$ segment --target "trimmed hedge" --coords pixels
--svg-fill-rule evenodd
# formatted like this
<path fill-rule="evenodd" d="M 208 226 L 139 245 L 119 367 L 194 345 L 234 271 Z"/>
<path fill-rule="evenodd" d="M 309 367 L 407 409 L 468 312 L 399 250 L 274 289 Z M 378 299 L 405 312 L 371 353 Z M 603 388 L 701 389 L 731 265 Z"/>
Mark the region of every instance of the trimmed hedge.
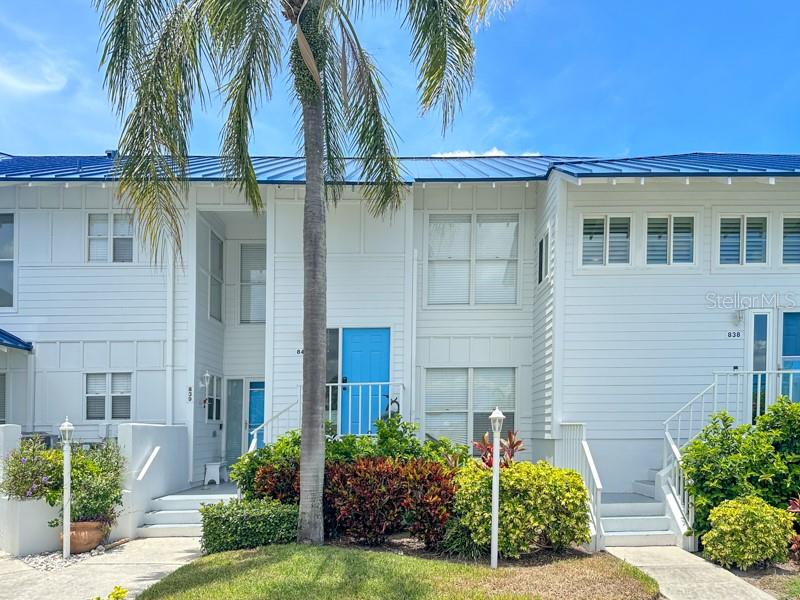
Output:
<path fill-rule="evenodd" d="M 298 524 L 298 505 L 282 504 L 276 500 L 258 500 L 234 499 L 227 502 L 205 505 L 200 510 L 202 517 L 202 532 L 201 547 L 208 554 L 232 550 L 256 548 L 263 545 L 290 543 L 296 541 Z"/>
<path fill-rule="evenodd" d="M 409 524 L 408 528 L 412 535 L 423 541 L 427 549 L 434 550 L 439 549 L 446 532 L 446 526 L 451 517 L 455 500 L 455 484 L 454 480 L 455 470 L 439 463 L 426 460 L 414 460 L 406 463 L 404 467 L 404 477 L 408 488 L 404 504 L 407 511 L 406 518 Z"/>

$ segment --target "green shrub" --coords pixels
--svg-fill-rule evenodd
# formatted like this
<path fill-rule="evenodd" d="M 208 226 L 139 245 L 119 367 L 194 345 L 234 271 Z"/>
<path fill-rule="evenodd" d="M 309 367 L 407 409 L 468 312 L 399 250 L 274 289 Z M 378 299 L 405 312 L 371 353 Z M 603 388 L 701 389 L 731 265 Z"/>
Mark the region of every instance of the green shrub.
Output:
<path fill-rule="evenodd" d="M 229 470 L 229 476 L 230 480 L 236 483 L 239 490 L 245 499 L 252 499 L 256 497 L 255 488 L 257 474 L 260 468 L 269 462 L 272 453 L 270 447 L 266 446 L 247 453 L 242 454 L 237 461 L 232 464 Z"/>
<path fill-rule="evenodd" d="M 734 566 L 745 571 L 753 565 L 768 565 L 786 561 L 788 554 L 788 544 L 794 533 L 792 516 L 785 510 L 772 507 L 762 499 L 754 496 L 750 496 L 722 502 L 710 512 L 710 531 L 703 536 L 704 549 L 708 558 L 726 567 Z"/>
<path fill-rule="evenodd" d="M 439 548 L 445 554 L 463 559 L 471 560 L 475 560 L 488 553 L 490 549 L 488 545 L 479 545 L 473 539 L 469 528 L 456 517 L 452 517 L 447 523 L 445 527 L 445 533 Z"/>
<path fill-rule="evenodd" d="M 202 523 L 202 537 L 201 544 L 204 551 L 209 554 L 231 550 L 255 548 L 263 545 L 289 543 L 295 541 L 297 534 L 298 510 L 297 505 L 282 504 L 274 500 L 256 500 L 234 499 L 227 502 L 222 502 L 201 507 Z"/>
<path fill-rule="evenodd" d="M 61 470 L 58 450 L 49 450 L 38 435 L 28 439 L 21 440 L 20 446 L 11 451 L 3 460 L 3 478 L 0 482 L 0 493 L 18 500 L 44 498 L 61 488 Z"/>
<path fill-rule="evenodd" d="M 788 478 L 784 488 L 786 493 L 791 493 L 800 488 L 800 403 L 792 402 L 787 396 L 782 396 L 757 420 L 756 429 L 772 434 L 772 444 L 776 452 L 786 464 L 788 472 Z M 782 489 L 775 493 L 784 493 Z M 788 498 L 784 495 L 783 500 Z"/>
<path fill-rule="evenodd" d="M 444 436 L 435 440 L 429 439 L 422 444 L 420 457 L 426 460 L 438 462 L 453 467 L 458 467 L 462 466 L 471 458 L 469 447 L 462 444 L 456 444 Z"/>
<path fill-rule="evenodd" d="M 407 486 L 407 494 L 403 506 L 407 510 L 406 519 L 411 534 L 422 540 L 427 548 L 433 550 L 438 549 L 445 534 L 445 528 L 452 515 L 455 495 L 454 470 L 438 462 L 420 459 L 407 462 L 404 466 L 404 475 Z"/>
<path fill-rule="evenodd" d="M 711 421 L 684 450 L 682 464 L 688 483 L 688 490 L 694 499 L 695 517 L 694 529 L 697 534 L 701 535 L 708 531 L 710 511 L 724 501 L 743 496 L 758 496 L 774 506 L 784 506 L 788 496 L 786 486 L 787 466 L 772 445 L 773 437 L 772 433 L 748 425 L 734 426 L 734 418 L 725 412 L 714 414 Z"/>
<path fill-rule="evenodd" d="M 501 470 L 499 550 L 504 557 L 514 558 L 542 547 L 550 547 L 556 550 L 562 550 L 574 544 L 588 543 L 590 539 L 588 505 L 588 493 L 580 476 L 574 471 L 556 468 L 542 461 L 535 464 L 524 462 L 513 463 Z M 462 523 L 470 532 L 475 545 L 482 548 L 489 545 L 491 533 L 491 487 L 492 471 L 479 466 L 477 461 L 470 461 L 457 473 L 455 511 Z"/>
<path fill-rule="evenodd" d="M 417 434 L 418 428 L 416 424 L 404 421 L 398 413 L 387 419 L 376 421 L 376 455 L 389 458 L 404 459 L 412 459 L 421 457 L 421 445 Z"/>
<path fill-rule="evenodd" d="M 335 437 L 328 438 L 326 444 L 326 460 L 330 462 L 352 462 L 360 458 L 375 456 L 377 452 L 375 438 L 368 436 L 346 435 L 339 438 Z"/>

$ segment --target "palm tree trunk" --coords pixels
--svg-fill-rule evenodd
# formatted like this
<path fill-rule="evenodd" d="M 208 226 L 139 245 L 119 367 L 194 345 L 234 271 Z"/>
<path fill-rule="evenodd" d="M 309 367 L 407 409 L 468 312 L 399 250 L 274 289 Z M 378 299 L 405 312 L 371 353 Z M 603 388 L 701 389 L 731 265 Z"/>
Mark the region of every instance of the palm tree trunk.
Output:
<path fill-rule="evenodd" d="M 323 501 L 325 444 L 323 417 L 324 413 L 326 358 L 326 248 L 324 178 L 323 169 L 324 137 L 322 96 L 317 93 L 316 98 L 302 101 L 303 127 L 306 167 L 306 181 L 303 229 L 304 249 L 303 368 L 302 429 L 300 471 L 300 498 L 298 536 L 298 542 L 320 544 L 324 542 Z"/>

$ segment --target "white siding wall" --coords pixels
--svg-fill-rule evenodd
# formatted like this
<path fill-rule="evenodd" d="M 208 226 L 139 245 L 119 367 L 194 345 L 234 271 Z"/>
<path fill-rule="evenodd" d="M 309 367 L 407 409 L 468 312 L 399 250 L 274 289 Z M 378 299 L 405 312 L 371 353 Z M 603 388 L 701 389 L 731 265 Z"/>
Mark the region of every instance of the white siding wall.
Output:
<path fill-rule="evenodd" d="M 780 265 L 781 212 L 797 213 L 798 187 L 782 180 L 773 186 L 735 178 L 730 186 L 719 180 L 648 181 L 641 186 L 638 179 L 617 184 L 589 183 L 568 186 L 567 255 L 562 259 L 565 281 L 563 324 L 559 324 L 558 337 L 563 343 L 562 420 L 584 422 L 606 489 L 626 491 L 632 480 L 644 478 L 647 468 L 660 465 L 662 421 L 710 383 L 713 371 L 747 367 L 744 326 L 737 323 L 734 310 L 708 309 L 707 292 L 725 295 L 777 292 L 800 295 L 800 269 Z M 769 214 L 769 267 L 716 267 L 718 249 L 715 239 L 719 212 Z M 609 213 L 632 215 L 632 267 L 580 267 L 580 214 Z M 697 267 L 645 266 L 646 214 L 671 213 L 696 213 Z M 728 331 L 742 331 L 740 338 L 728 338 Z"/>
<path fill-rule="evenodd" d="M 535 433 L 531 409 L 533 370 L 531 350 L 533 342 L 534 289 L 536 284 L 535 249 L 537 188 L 534 184 L 527 187 L 523 184 L 469 185 L 428 184 L 424 187 L 418 184 L 414 188 L 414 247 L 417 252 L 416 314 L 417 318 L 416 382 L 417 414 L 421 416 L 425 414 L 424 383 L 425 368 L 438 367 L 515 367 L 517 373 L 516 426 L 529 449 Z M 427 224 L 426 216 L 432 213 L 441 214 L 456 211 L 467 211 L 481 213 L 501 213 L 518 212 L 520 216 L 520 252 L 519 305 L 504 308 L 488 308 L 477 306 L 427 306 L 425 279 L 427 275 L 425 231 Z"/>
<path fill-rule="evenodd" d="M 0 211 L 15 212 L 16 304 L 12 311 L 0 313 L 0 326 L 35 344 L 35 405 L 28 404 L 27 359 L 23 353 L 12 352 L 0 359 L 10 374 L 10 419 L 28 429 L 53 433 L 66 415 L 75 423 L 78 438 L 95 439 L 116 428 L 85 421 L 84 372 L 129 371 L 133 373 L 132 419 L 147 422 L 162 422 L 166 419 L 164 352 L 166 324 L 166 270 L 151 266 L 146 248 L 136 247 L 134 264 L 88 264 L 86 254 L 88 213 L 120 209 L 114 202 L 112 186 L 73 184 L 68 187 L 62 184 L 0 187 Z M 176 300 L 174 350 L 176 390 L 186 389 L 188 316 L 184 308 L 188 294 L 185 275 L 179 268 L 176 278 Z M 184 394 L 176 395 L 174 406 L 175 422 L 185 422 Z"/>

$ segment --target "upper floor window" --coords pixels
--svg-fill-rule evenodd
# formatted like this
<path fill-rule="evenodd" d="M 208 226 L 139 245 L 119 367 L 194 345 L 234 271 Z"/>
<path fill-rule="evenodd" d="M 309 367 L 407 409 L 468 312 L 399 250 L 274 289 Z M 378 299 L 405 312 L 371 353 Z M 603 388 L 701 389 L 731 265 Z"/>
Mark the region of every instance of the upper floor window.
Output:
<path fill-rule="evenodd" d="M 694 263 L 694 217 L 688 216 L 679 217 L 675 216 L 668 216 L 664 217 L 647 217 L 647 237 L 646 260 L 648 265 L 690 264 Z"/>
<path fill-rule="evenodd" d="M 800 217 L 784 217 L 783 222 L 783 264 L 800 264 Z"/>
<path fill-rule="evenodd" d="M 546 233 L 540 240 L 538 246 L 538 275 L 537 280 L 539 284 L 547 277 L 549 270 L 549 233 Z"/>
<path fill-rule="evenodd" d="M 627 216 L 623 217 L 603 217 L 587 217 L 583 219 L 582 228 L 582 262 L 583 266 L 608 265 L 614 264 L 625 265 L 630 264 L 631 238 L 631 218 Z"/>
<path fill-rule="evenodd" d="M 209 269 L 209 316 L 219 321 L 222 321 L 222 299 L 223 277 L 223 242 L 217 235 L 212 232 L 210 236 Z"/>
<path fill-rule="evenodd" d="M 14 303 L 14 218 L 14 214 L 0 214 L 0 307 L 12 307 Z"/>
<path fill-rule="evenodd" d="M 766 264 L 767 260 L 767 217 L 739 216 L 735 217 L 721 217 L 720 222 L 719 237 L 720 241 L 719 258 L 720 265 Z"/>
<path fill-rule="evenodd" d="M 240 323 L 265 323 L 266 281 L 266 246 L 262 244 L 242 244 L 240 251 Z"/>
<path fill-rule="evenodd" d="M 89 213 L 88 218 L 88 261 L 102 263 L 110 262 L 119 263 L 133 263 L 133 224 L 132 215 L 125 213 Z"/>
<path fill-rule="evenodd" d="M 517 304 L 519 214 L 439 214 L 429 216 L 428 243 L 428 303 L 434 305 L 492 305 Z"/>
<path fill-rule="evenodd" d="M 111 420 L 126 420 L 131 418 L 132 373 L 86 373 L 86 420 L 107 420 L 109 415 Z"/>

